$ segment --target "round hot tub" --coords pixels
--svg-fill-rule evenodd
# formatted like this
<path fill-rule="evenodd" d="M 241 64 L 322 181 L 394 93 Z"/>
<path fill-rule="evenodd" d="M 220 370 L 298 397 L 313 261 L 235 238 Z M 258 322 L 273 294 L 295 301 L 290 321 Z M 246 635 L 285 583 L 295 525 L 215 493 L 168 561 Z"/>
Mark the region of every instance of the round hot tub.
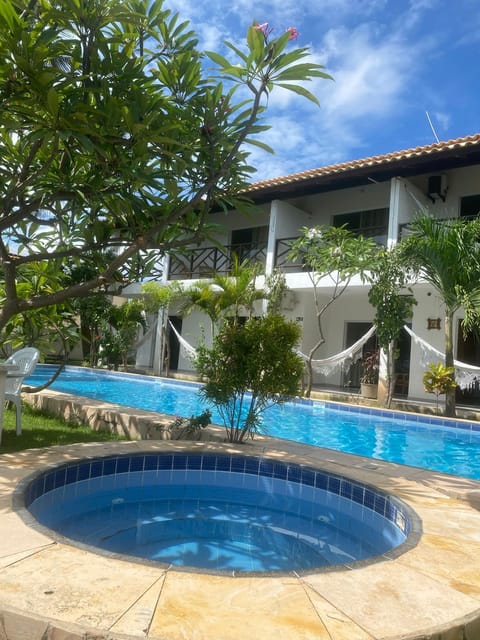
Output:
<path fill-rule="evenodd" d="M 296 571 L 323 569 L 373 559 L 395 557 L 409 546 L 407 542 L 415 515 L 405 503 L 372 487 L 323 470 L 275 459 L 246 455 L 206 452 L 156 452 L 152 453 L 115 456 L 77 461 L 46 471 L 32 479 L 23 492 L 24 505 L 42 525 L 70 541 L 86 545 L 95 550 L 205 571 L 237 573 L 247 572 Z"/>

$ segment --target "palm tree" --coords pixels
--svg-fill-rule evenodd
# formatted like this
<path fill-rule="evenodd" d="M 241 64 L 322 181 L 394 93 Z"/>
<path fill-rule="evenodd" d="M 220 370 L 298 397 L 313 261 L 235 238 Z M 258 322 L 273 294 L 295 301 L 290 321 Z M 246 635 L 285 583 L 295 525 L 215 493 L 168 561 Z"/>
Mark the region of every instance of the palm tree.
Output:
<path fill-rule="evenodd" d="M 480 327 L 480 218 L 468 221 L 462 219 L 438 220 L 427 214 L 421 214 L 408 227 L 410 233 L 401 243 L 401 251 L 407 265 L 425 281 L 434 287 L 441 297 L 445 306 L 445 364 L 446 368 L 454 366 L 453 339 L 453 315 L 462 307 L 466 313 L 461 325 L 465 331 Z M 456 409 L 455 396 L 455 386 L 446 392 L 445 407 L 445 416 L 454 417 Z"/>
<path fill-rule="evenodd" d="M 227 275 L 214 275 L 211 280 L 200 281 L 184 291 L 184 302 L 181 306 L 179 311 L 181 315 L 187 315 L 195 310 L 200 310 L 210 317 L 212 336 L 214 336 L 218 325 L 223 318 L 228 317 L 232 319 L 233 324 L 237 324 L 241 309 L 246 309 L 250 317 L 253 313 L 254 301 L 267 299 L 268 293 L 265 289 L 256 287 L 256 280 L 264 267 L 259 263 L 249 264 L 247 260 L 240 262 L 237 256 L 233 253 L 231 272 Z"/>

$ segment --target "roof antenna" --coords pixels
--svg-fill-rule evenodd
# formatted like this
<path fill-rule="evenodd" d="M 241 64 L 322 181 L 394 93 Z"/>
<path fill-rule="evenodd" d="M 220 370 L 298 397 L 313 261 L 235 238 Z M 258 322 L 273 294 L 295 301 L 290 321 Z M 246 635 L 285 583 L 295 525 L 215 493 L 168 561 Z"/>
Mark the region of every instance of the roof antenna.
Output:
<path fill-rule="evenodd" d="M 429 114 L 427 110 L 426 112 L 426 116 L 428 120 L 429 124 L 434 136 L 437 143 L 441 142 L 440 141 L 433 125 Z"/>

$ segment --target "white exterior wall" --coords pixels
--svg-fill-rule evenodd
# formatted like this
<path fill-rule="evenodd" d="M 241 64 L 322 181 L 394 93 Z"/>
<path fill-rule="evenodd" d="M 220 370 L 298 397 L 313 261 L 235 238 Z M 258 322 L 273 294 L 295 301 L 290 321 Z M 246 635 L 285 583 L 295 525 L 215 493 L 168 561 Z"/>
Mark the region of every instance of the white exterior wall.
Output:
<path fill-rule="evenodd" d="M 232 230 L 264 226 L 269 226 L 266 273 L 270 273 L 273 267 L 277 240 L 299 236 L 300 227 L 331 224 L 334 215 L 385 207 L 389 208 L 388 243 L 392 246 L 398 239 L 399 227 L 411 221 L 418 212 L 427 210 L 439 219 L 458 216 L 461 197 L 480 193 L 480 165 L 444 171 L 448 188 L 444 202 L 440 199 L 430 200 L 427 193 L 429 177 L 440 173 L 418 175 L 407 178 L 397 177 L 378 183 L 338 190 L 282 201 L 277 199 L 257 208 L 258 213 L 252 216 L 219 213 L 212 216 L 211 221 L 219 226 L 218 239 L 225 244 L 229 244 Z M 326 342 L 315 355 L 315 359 L 328 357 L 345 349 L 346 326 L 348 322 L 373 322 L 374 311 L 368 302 L 367 287 L 357 277 L 351 283 L 347 292 L 335 302 L 325 315 L 323 325 Z M 283 308 L 284 316 L 300 323 L 303 330 L 301 349 L 306 354 L 318 339 L 318 334 L 311 280 L 306 272 L 286 273 L 287 286 L 293 291 Z M 439 297 L 431 287 L 418 284 L 413 288 L 418 303 L 413 310 L 412 328 L 414 332 L 438 349 L 444 352 L 444 311 Z M 432 396 L 424 392 L 422 379 L 425 368 L 419 347 L 412 340 L 409 392 L 410 397 L 432 401 Z M 183 319 L 182 336 L 196 347 L 200 336 L 210 343 L 210 322 L 207 316 L 196 313 Z M 327 380 L 319 376 L 315 376 L 315 384 L 325 383 L 340 386 L 343 374 L 339 371 L 330 375 Z M 181 350 L 178 369 L 192 371 L 191 363 Z M 427 318 L 441 318 L 441 330 L 427 330 Z M 457 318 L 454 327 L 454 347 L 457 343 Z M 325 279 L 320 285 L 328 287 L 330 283 Z M 146 361 L 146 352 L 140 356 Z M 202 246 L 211 246 L 208 241 Z"/>
<path fill-rule="evenodd" d="M 272 200 L 269 232 L 267 256 L 266 269 L 267 274 L 272 273 L 274 263 L 276 244 L 277 239 L 291 238 L 299 235 L 299 229 L 304 226 L 311 226 L 311 215 L 307 212 L 286 202 L 275 200 Z"/>
<path fill-rule="evenodd" d="M 255 207 L 254 212 L 250 217 L 244 214 L 237 214 L 233 212 L 227 213 L 220 213 L 212 214 L 209 218 L 209 224 L 216 225 L 215 236 L 218 241 L 225 246 L 230 244 L 231 232 L 235 230 L 265 226 L 269 226 L 270 212 L 270 204 Z M 201 248 L 213 246 L 211 242 L 206 240 L 198 246 Z"/>
<path fill-rule="evenodd" d="M 480 165 L 473 166 L 426 174 L 409 178 L 409 183 L 417 187 L 419 193 L 423 195 L 424 201 L 428 207 L 428 211 L 438 219 L 453 218 L 459 216 L 460 204 L 460 199 L 465 196 L 480 194 Z M 427 195 L 428 187 L 428 178 L 433 175 L 446 175 L 447 190 L 445 202 L 440 199 L 435 199 L 434 203 Z M 412 210 L 411 216 L 400 222 L 406 222 L 411 219 L 419 208 Z"/>
<path fill-rule="evenodd" d="M 390 200 L 390 181 L 380 183 L 372 183 L 371 185 L 327 192 L 318 194 L 304 198 L 301 202 L 301 206 L 312 214 L 311 220 L 312 226 L 327 224 L 331 224 L 334 216 L 339 214 L 388 207 Z"/>
<path fill-rule="evenodd" d="M 327 311 L 322 319 L 322 327 L 326 341 L 317 351 L 314 356 L 315 360 L 326 358 L 342 351 L 345 347 L 346 330 L 348 322 L 362 322 L 369 323 L 373 321 L 374 311 L 368 301 L 365 287 L 355 287 L 345 292 Z M 310 289 L 299 294 L 299 303 L 297 307 L 298 314 L 295 318 L 300 318 L 303 329 L 303 339 L 301 345 L 301 351 L 306 355 L 319 339 L 318 323 L 316 318 L 313 293 Z M 314 374 L 314 384 L 320 384 L 325 383 L 331 385 L 342 385 L 342 371 L 339 369 L 326 376 L 319 374 Z"/>
<path fill-rule="evenodd" d="M 430 286 L 422 285 L 414 287 L 414 294 L 417 301 L 412 322 L 412 330 L 421 338 L 443 353 L 445 349 L 444 318 L 445 316 L 444 307 L 437 293 Z M 412 339 L 410 363 L 409 396 L 413 398 L 418 398 L 432 401 L 432 395 L 425 392 L 423 386 L 422 378 L 428 364 L 423 362 L 422 351 L 420 347 Z M 427 330 L 427 318 L 441 318 L 441 330 Z M 431 362 L 437 362 L 440 360 L 436 359 Z"/>

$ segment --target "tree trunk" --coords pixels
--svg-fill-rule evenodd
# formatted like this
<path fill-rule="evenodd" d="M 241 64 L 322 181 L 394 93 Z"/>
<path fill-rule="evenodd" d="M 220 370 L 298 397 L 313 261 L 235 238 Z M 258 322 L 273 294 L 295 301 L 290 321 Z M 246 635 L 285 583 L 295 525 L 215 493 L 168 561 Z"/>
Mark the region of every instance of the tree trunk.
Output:
<path fill-rule="evenodd" d="M 314 356 L 309 356 L 308 360 L 305 362 L 306 370 L 306 385 L 304 393 L 305 397 L 309 398 L 311 394 L 313 383 L 313 378 L 312 357 Z"/>
<path fill-rule="evenodd" d="M 445 367 L 454 367 L 453 342 L 453 312 L 447 310 L 445 317 Z M 456 388 L 448 389 L 445 395 L 445 417 L 456 417 Z"/>
<path fill-rule="evenodd" d="M 395 344 L 393 340 L 389 344 L 386 353 L 386 383 L 387 391 L 385 401 L 385 407 L 390 408 L 393 396 L 395 384 L 394 363 L 394 348 Z"/>

